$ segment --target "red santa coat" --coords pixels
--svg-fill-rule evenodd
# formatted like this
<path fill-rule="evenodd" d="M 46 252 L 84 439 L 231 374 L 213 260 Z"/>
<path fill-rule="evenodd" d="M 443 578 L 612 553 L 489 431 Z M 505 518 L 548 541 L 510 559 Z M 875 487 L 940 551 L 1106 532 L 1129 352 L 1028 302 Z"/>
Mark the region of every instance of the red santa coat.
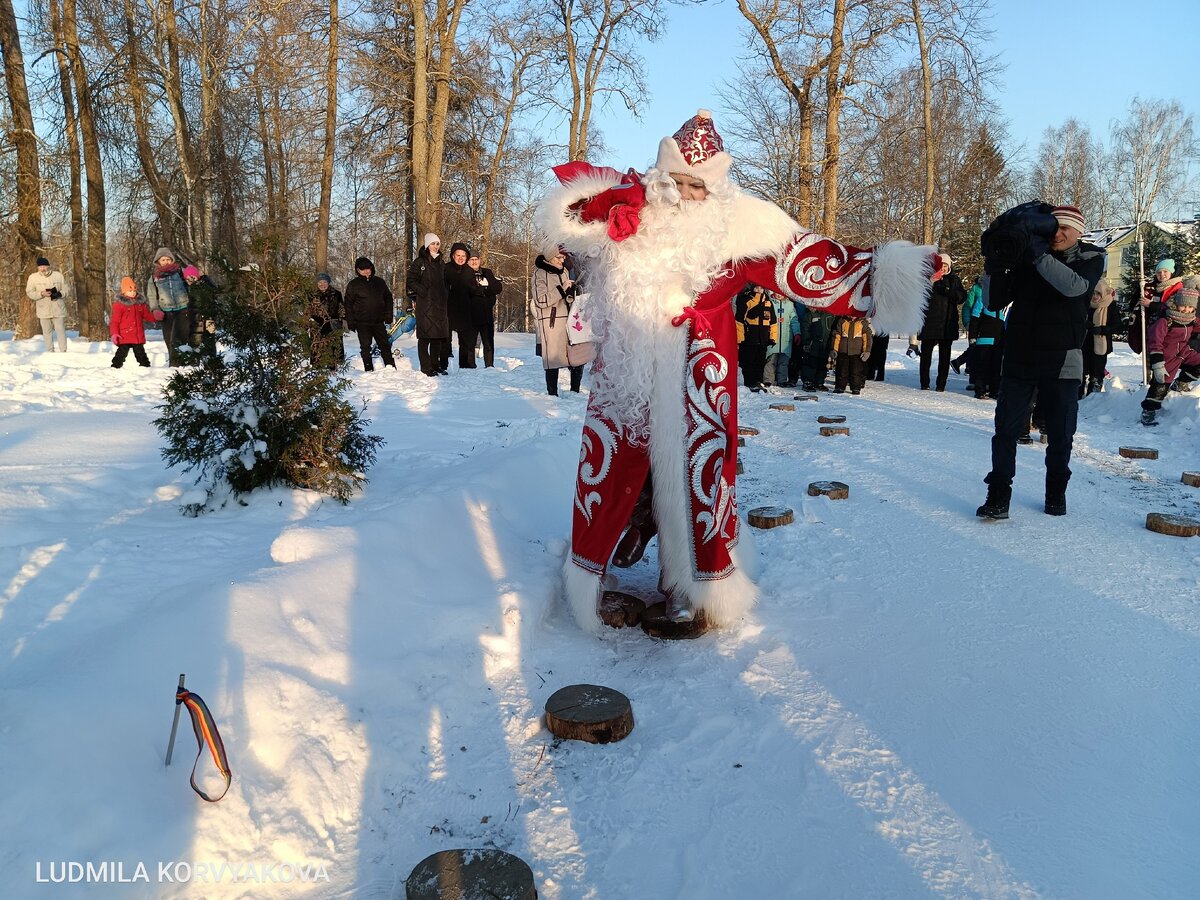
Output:
<path fill-rule="evenodd" d="M 676 289 L 677 311 L 655 340 L 656 365 L 648 440 L 630 439 L 593 392 L 584 427 L 574 501 L 571 553 L 563 569 L 567 598 L 580 625 L 593 632 L 601 628 L 595 605 L 611 555 L 628 522 L 647 472 L 653 467 L 654 507 L 664 588 L 683 594 L 716 625 L 727 625 L 754 606 L 758 592 L 738 555 L 739 523 L 736 506 L 737 352 L 733 298 L 748 282 L 838 316 L 873 316 L 881 332 L 913 333 L 920 324 L 934 262 L 933 249 L 897 241 L 869 251 L 844 245 L 804 230 L 774 205 L 738 192 L 733 202 L 721 269 L 706 289 L 692 296 Z M 628 191 L 640 198 L 636 177 L 583 165 L 556 170 L 564 183 L 541 208 L 539 225 L 552 238 L 582 258 L 599 258 L 599 264 L 620 265 L 620 243 L 638 230 L 637 214 L 619 202 Z M 669 284 L 653 286 L 660 299 L 674 288 Z M 592 303 L 604 303 L 602 287 L 592 289 Z M 601 342 L 597 366 L 603 367 L 604 348 Z"/>

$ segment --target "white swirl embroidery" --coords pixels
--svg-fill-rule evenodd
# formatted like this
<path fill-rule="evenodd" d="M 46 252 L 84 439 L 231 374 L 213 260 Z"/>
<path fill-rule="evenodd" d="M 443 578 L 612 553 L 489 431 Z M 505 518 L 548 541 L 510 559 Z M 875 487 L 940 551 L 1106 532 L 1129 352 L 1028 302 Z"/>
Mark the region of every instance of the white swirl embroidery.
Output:
<path fill-rule="evenodd" d="M 716 351 L 714 341 L 706 337 L 689 341 L 686 372 L 687 412 L 690 426 L 688 436 L 688 479 L 693 498 L 697 501 L 696 526 L 702 529 L 701 543 L 706 543 L 722 535 L 734 510 L 733 493 L 724 474 L 724 459 L 728 441 L 725 423 L 731 412 L 732 398 L 722 383 L 728 374 L 728 361 Z"/>
<path fill-rule="evenodd" d="M 582 439 L 576 492 L 574 502 L 575 507 L 583 516 L 588 525 L 592 524 L 593 508 L 603 500 L 598 490 L 584 492 L 584 488 L 596 488 L 606 479 L 611 469 L 616 450 L 617 436 L 615 429 L 608 420 L 589 412 L 585 422 Z M 600 459 L 594 462 L 592 458 L 598 454 Z"/>

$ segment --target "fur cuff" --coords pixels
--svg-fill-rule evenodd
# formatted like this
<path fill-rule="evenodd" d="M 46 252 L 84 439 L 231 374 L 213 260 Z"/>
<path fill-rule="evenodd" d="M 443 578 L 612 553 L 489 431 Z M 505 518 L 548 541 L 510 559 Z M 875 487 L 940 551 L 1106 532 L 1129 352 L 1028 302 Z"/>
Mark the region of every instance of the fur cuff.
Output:
<path fill-rule="evenodd" d="M 898 240 L 881 245 L 873 251 L 871 278 L 871 294 L 874 306 L 871 318 L 876 334 L 907 335 L 918 333 L 921 327 L 930 289 L 936 248 Z"/>
<path fill-rule="evenodd" d="M 565 596 L 572 613 L 580 628 L 589 634 L 598 635 L 602 632 L 603 623 L 599 617 L 598 608 L 602 582 L 601 576 L 582 568 L 573 561 L 568 550 L 568 555 L 563 567 L 563 582 Z"/>
<path fill-rule="evenodd" d="M 590 257 L 594 248 L 607 238 L 607 223 L 603 220 L 585 224 L 570 207 L 580 201 L 589 199 L 620 184 L 620 177 L 583 175 L 551 191 L 539 206 L 535 218 L 535 225 L 549 242 L 562 245 L 571 252 Z"/>

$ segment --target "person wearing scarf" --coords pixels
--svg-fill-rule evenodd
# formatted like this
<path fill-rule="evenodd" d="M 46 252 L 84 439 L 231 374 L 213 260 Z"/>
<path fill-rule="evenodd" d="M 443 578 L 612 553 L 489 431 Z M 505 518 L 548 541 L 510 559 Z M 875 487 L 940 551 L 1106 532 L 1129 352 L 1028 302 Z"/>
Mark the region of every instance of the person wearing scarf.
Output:
<path fill-rule="evenodd" d="M 155 263 L 147 282 L 147 302 L 151 311 L 163 312 L 162 331 L 168 351 L 169 366 L 173 367 L 181 365 L 184 358 L 178 349 L 189 342 L 192 329 L 187 285 L 174 252 L 165 247 L 159 247 L 155 254 Z"/>
<path fill-rule="evenodd" d="M 1173 381 L 1178 373 L 1177 389 L 1186 392 L 1200 376 L 1200 351 L 1190 344 L 1191 339 L 1200 335 L 1200 328 L 1196 321 L 1196 307 L 1200 292 L 1200 276 L 1190 276 L 1183 280 L 1181 288 L 1172 295 L 1165 305 L 1165 315 L 1152 324 L 1147 333 L 1147 347 L 1152 377 L 1146 396 L 1141 403 L 1142 410 L 1141 423 L 1147 426 L 1157 425 L 1157 415 Z"/>
<path fill-rule="evenodd" d="M 1080 397 L 1102 392 L 1108 354 L 1112 351 L 1111 329 L 1108 324 L 1110 310 L 1116 293 L 1106 278 L 1101 278 L 1093 292 L 1089 305 L 1090 317 L 1086 339 L 1084 345 L 1084 372 L 1080 388 Z"/>

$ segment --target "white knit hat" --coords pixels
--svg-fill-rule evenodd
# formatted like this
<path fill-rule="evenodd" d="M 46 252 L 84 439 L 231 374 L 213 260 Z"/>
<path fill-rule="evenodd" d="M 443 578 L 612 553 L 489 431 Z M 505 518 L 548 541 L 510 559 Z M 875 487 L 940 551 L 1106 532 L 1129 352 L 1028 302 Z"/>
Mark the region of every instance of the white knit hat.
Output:
<path fill-rule="evenodd" d="M 431 244 L 436 242 L 440 244 L 440 239 L 435 233 L 427 233 L 424 237 L 423 246 L 427 249 Z"/>

